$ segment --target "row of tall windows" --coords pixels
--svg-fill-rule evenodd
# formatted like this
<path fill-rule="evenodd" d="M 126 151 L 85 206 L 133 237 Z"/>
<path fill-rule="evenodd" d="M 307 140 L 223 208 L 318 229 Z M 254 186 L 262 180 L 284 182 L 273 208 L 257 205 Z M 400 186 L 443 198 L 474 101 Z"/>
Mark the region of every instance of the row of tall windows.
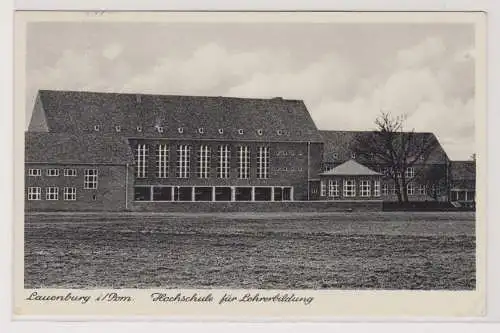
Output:
<path fill-rule="evenodd" d="M 29 200 L 42 200 L 42 187 L 28 187 L 27 198 Z M 58 187 L 45 187 L 45 200 L 49 200 L 51 201 L 55 200 L 59 200 L 59 194 L 60 192 Z M 76 200 L 76 187 L 64 187 L 62 192 L 63 196 L 63 200 L 68 201 L 72 201 Z"/>
<path fill-rule="evenodd" d="M 380 181 L 377 180 L 373 182 L 373 192 L 372 189 L 372 182 L 368 180 L 361 180 L 359 183 L 359 195 L 362 197 L 379 197 L 381 193 L 381 186 Z M 340 182 L 337 180 L 333 180 L 331 179 L 327 181 L 322 180 L 320 184 L 320 195 L 324 197 L 340 197 Z M 343 197 L 355 197 L 357 189 L 356 188 L 356 181 L 353 179 L 343 179 Z"/>
<path fill-rule="evenodd" d="M 211 173 L 211 158 L 213 153 L 210 146 L 206 145 L 200 145 L 196 152 L 196 176 L 199 178 L 209 178 Z M 230 177 L 231 147 L 228 145 L 219 145 L 215 153 L 216 163 L 216 177 L 222 179 Z M 175 177 L 180 178 L 190 178 L 190 163 L 192 146 L 188 145 L 177 145 L 177 153 Z M 157 178 L 166 178 L 170 176 L 169 167 L 170 160 L 169 151 L 169 146 L 166 144 L 157 144 L 155 150 L 156 171 L 155 174 Z M 251 159 L 249 146 L 242 145 L 237 147 L 236 151 L 237 165 L 237 173 L 239 179 L 248 179 L 250 176 Z M 146 178 L 148 173 L 148 154 L 149 148 L 147 144 L 137 144 L 135 151 L 136 178 Z M 257 147 L 257 178 L 261 179 L 265 179 L 269 178 L 270 172 L 270 148 L 266 146 Z"/>

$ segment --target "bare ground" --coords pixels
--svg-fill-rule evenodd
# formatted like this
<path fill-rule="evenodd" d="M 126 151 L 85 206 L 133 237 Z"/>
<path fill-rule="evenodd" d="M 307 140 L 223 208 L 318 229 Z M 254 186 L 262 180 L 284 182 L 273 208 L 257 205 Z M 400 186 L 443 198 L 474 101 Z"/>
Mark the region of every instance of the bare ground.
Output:
<path fill-rule="evenodd" d="M 146 215 L 136 214 L 35 214 L 26 216 L 25 235 L 25 287 L 76 288 L 188 288 L 329 289 L 436 289 L 470 290 L 475 288 L 475 219 L 473 213 L 381 213 L 347 214 L 338 213 L 320 214 L 166 214 Z"/>

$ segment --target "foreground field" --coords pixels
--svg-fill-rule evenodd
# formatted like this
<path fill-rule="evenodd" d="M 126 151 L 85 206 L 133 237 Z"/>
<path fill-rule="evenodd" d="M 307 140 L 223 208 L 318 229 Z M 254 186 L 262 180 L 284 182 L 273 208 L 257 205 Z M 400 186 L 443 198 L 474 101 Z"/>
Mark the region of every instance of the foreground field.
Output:
<path fill-rule="evenodd" d="M 475 230 L 474 213 L 405 213 L 331 214 L 317 214 L 259 215 L 237 214 L 227 215 L 158 215 L 145 217 L 138 215 L 26 215 L 25 236 L 25 287 L 80 288 L 106 287 L 111 288 L 174 288 L 349 289 L 475 289 Z"/>

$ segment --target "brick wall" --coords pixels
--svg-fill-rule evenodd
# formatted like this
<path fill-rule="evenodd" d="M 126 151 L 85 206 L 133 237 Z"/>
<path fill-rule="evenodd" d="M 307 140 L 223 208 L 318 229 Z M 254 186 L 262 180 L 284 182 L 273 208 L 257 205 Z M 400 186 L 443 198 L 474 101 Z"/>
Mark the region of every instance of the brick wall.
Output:
<path fill-rule="evenodd" d="M 126 195 L 125 191 L 126 187 L 126 165 L 70 165 L 56 164 L 52 165 L 27 163 L 25 169 L 25 211 L 123 211 L 126 207 Z M 84 189 L 84 169 L 94 168 L 98 170 L 98 185 L 97 189 Z M 27 200 L 28 187 L 41 187 L 42 193 L 41 200 Z M 63 187 L 76 187 L 76 201 L 63 200 Z M 59 187 L 59 200 L 46 200 L 46 187 Z M 34 177 L 28 175 L 28 168 L 41 169 L 41 176 Z M 46 170 L 55 168 L 59 169 L 59 176 L 46 176 Z M 64 169 L 76 169 L 76 176 L 64 176 Z M 133 195 L 131 186 L 132 174 L 129 174 L 129 198 Z"/>

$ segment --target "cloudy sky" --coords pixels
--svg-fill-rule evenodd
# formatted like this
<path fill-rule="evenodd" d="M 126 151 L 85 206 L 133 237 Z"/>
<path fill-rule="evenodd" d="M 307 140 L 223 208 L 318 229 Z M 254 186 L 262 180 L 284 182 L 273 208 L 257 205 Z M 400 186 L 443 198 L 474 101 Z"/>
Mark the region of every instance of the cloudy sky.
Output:
<path fill-rule="evenodd" d="M 27 116 L 31 114 L 34 98 L 38 89 L 56 89 L 250 97 L 282 97 L 304 100 L 319 129 L 363 130 L 372 129 L 374 120 L 381 110 L 389 111 L 395 115 L 407 113 L 406 127 L 418 131 L 431 131 L 435 133 L 452 159 L 468 159 L 474 151 L 474 33 L 472 24 L 417 24 L 251 23 L 82 23 L 47 22 L 29 24 L 27 44 Z"/>

